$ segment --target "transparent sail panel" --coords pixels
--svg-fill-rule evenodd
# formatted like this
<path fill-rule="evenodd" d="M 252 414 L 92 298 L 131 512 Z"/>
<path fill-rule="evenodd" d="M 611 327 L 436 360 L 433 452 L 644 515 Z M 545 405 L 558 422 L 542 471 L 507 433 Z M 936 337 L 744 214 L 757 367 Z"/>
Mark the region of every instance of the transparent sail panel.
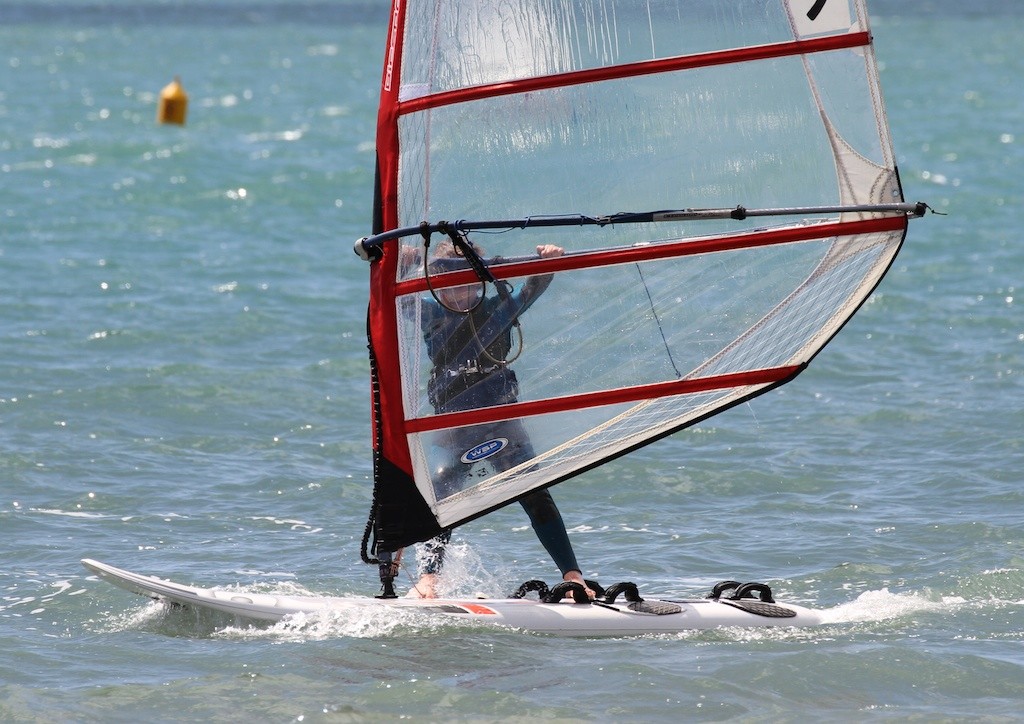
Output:
<path fill-rule="evenodd" d="M 434 501 L 497 485 L 517 495 L 549 480 L 554 469 L 571 463 L 582 467 L 613 451 L 629 448 L 705 414 L 709 405 L 752 393 L 746 384 L 679 396 L 664 386 L 683 380 L 717 377 L 802 364 L 838 329 L 887 268 L 903 234 L 883 233 L 844 237 L 832 237 L 748 249 L 578 269 L 511 279 L 502 295 L 489 283 L 482 298 L 479 285 L 462 285 L 406 295 L 397 300 L 406 417 L 430 428 L 432 417 L 447 420 L 410 438 L 424 487 Z M 592 405 L 602 392 L 647 388 L 628 401 Z M 464 414 L 482 410 L 492 413 L 485 422 L 474 422 Z M 519 403 L 541 403 L 522 416 L 515 411 Z"/>
<path fill-rule="evenodd" d="M 786 6 L 792 3 L 799 36 L 812 36 L 849 30 L 855 17 L 847 0 L 829 0 L 814 22 L 806 16 L 816 0 L 802 2 L 713 0 L 678 2 L 674 0 L 608 0 L 601 2 L 546 0 L 523 0 L 516 2 L 485 0 L 463 3 L 438 3 L 419 0 L 407 4 L 405 60 L 403 64 L 402 85 L 409 89 L 408 97 L 478 85 L 712 51 L 793 40 L 795 31 Z"/>
<path fill-rule="evenodd" d="M 896 187 L 887 137 L 880 136 L 866 78 L 864 54 L 846 50 L 817 54 L 813 60 L 816 82 L 810 85 L 807 64 L 798 56 L 749 63 L 602 82 L 473 101 L 405 115 L 400 120 L 401 147 L 399 225 L 413 226 L 426 219 L 487 219 L 575 213 L 592 215 L 657 209 L 733 207 L 764 208 L 895 201 Z M 702 222 L 672 228 L 622 228 L 604 236 L 601 243 L 611 246 L 658 239 L 670 235 L 698 235 L 764 226 L 764 220 Z M 595 242 L 588 233 L 563 230 L 557 242 L 569 249 L 584 249 Z M 532 240 L 523 238 L 524 247 L 504 250 L 508 254 L 529 253 Z"/>
<path fill-rule="evenodd" d="M 502 304 L 489 284 L 487 304 L 464 318 L 443 310 L 427 293 L 400 298 L 399 323 L 404 381 L 417 392 L 405 397 L 416 402 L 407 412 L 416 417 L 433 414 L 437 402 L 446 411 L 466 409 L 461 399 L 478 398 L 486 404 L 503 404 L 496 388 L 486 395 L 475 383 L 478 379 L 490 383 L 498 360 L 518 355 L 507 367 L 515 373 L 519 400 L 533 400 L 679 379 L 698 368 L 760 320 L 792 292 L 793 282 L 784 270 L 808 276 L 826 253 L 825 243 L 794 244 L 771 255 L 757 251 L 665 260 L 560 273 L 519 318 L 523 350 L 518 349 L 519 330 L 504 329 L 503 354 L 482 355 L 484 343 L 497 347 L 493 340 L 497 330 L 483 321 L 484 314 Z M 428 351 L 427 335 L 433 348 L 442 343 L 451 349 L 445 355 L 443 379 Z M 513 295 L 519 295 L 529 282 L 513 278 Z M 789 256 L 788 264 L 767 264 L 771 256 Z"/>

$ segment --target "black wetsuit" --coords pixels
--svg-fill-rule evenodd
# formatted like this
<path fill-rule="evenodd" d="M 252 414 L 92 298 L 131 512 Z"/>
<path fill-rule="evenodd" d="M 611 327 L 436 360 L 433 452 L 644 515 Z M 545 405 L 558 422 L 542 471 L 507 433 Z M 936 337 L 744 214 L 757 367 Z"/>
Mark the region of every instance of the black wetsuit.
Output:
<path fill-rule="evenodd" d="M 438 414 L 516 402 L 518 397 L 518 385 L 514 371 L 504 364 L 512 349 L 512 328 L 518 318 L 551 283 L 551 275 L 530 278 L 521 288 L 483 299 L 469 315 L 448 311 L 431 298 L 423 301 L 423 336 L 433 365 L 429 389 L 430 402 Z M 464 475 L 470 466 L 461 460 L 461 454 L 481 441 L 499 439 L 507 441 L 504 448 L 488 459 L 497 470 L 505 470 L 534 458 L 534 451 L 525 428 L 519 420 L 506 420 L 493 423 L 449 430 L 442 445 L 450 454 L 449 460 L 434 476 L 435 493 L 441 499 L 468 485 Z M 548 490 L 539 490 L 519 500 L 537 536 L 564 576 L 569 571 L 580 570 L 560 513 Z M 427 558 L 424 573 L 437 573 L 442 565 L 445 545 L 451 536 L 449 530 L 426 544 Z"/>

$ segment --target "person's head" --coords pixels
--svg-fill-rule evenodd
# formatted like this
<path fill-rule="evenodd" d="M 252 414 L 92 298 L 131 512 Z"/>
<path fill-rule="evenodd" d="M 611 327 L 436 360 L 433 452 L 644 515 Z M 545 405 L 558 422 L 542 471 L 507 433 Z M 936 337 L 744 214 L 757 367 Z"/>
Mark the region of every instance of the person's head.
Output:
<path fill-rule="evenodd" d="M 454 311 L 463 312 L 467 312 L 473 309 L 479 301 L 482 295 L 481 284 L 477 284 L 465 285 L 450 287 L 437 290 L 437 294 L 442 304 L 446 307 Z"/>
<path fill-rule="evenodd" d="M 474 308 L 483 294 L 483 285 L 479 283 L 437 289 L 436 294 L 440 302 L 450 309 L 462 312 L 466 312 Z M 437 274 L 469 268 L 469 263 L 465 261 L 463 253 L 449 240 L 445 239 L 438 243 L 433 249 L 433 258 L 428 267 L 431 274 Z M 472 242 L 468 242 L 477 254 L 483 254 L 483 249 Z"/>
<path fill-rule="evenodd" d="M 465 257 L 461 249 L 457 248 L 450 239 L 444 238 L 431 247 L 430 255 L 432 258 L 431 264 L 438 264 L 446 268 L 442 270 L 449 270 L 453 268 L 463 268 L 463 266 L 468 266 L 468 262 L 462 261 Z M 479 256 L 483 256 L 485 252 L 483 247 L 466 238 L 464 240 L 475 253 Z"/>

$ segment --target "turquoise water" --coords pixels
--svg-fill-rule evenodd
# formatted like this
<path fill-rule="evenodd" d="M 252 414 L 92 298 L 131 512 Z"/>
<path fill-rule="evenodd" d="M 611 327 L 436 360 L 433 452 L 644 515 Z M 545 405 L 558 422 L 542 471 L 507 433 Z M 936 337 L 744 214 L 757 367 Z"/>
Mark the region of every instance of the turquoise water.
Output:
<path fill-rule="evenodd" d="M 166 610 L 88 577 L 77 561 L 85 557 L 201 585 L 236 584 L 253 590 L 364 594 L 376 591 L 375 571 L 359 562 L 358 547 L 369 502 L 368 389 L 364 330 L 367 270 L 350 249 L 369 226 L 376 98 L 387 11 L 377 3 L 0 3 L 0 341 L 0 720 L 461 720 L 634 718 L 639 720 L 1017 718 L 1024 698 L 1024 318 L 1019 310 L 1024 256 L 1015 218 L 1024 196 L 1020 77 L 1024 72 L 1024 9 L 1012 2 L 902 4 L 892 0 L 872 4 L 888 107 L 907 195 L 949 213 L 913 222 L 906 247 L 872 300 L 795 383 L 554 489 L 588 578 L 635 581 L 650 595 L 700 595 L 722 578 L 769 581 L 780 597 L 828 609 L 829 625 L 806 631 L 725 631 L 623 640 L 565 640 L 424 621 L 317 619 L 247 630 L 215 617 Z M 450 570 L 458 591 L 501 593 L 528 578 L 552 578 L 551 567 L 517 505 L 461 529 Z M 185 128 L 154 124 L 157 94 L 177 74 L 192 96 Z"/>

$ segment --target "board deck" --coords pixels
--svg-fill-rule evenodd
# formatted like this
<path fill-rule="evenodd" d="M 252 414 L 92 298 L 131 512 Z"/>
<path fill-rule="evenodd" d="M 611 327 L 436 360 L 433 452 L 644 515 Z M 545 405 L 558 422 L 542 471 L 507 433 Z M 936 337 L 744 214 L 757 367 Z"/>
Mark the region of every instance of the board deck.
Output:
<path fill-rule="evenodd" d="M 218 611 L 245 619 L 275 622 L 294 614 L 327 612 L 356 614 L 370 607 L 387 606 L 542 633 L 566 636 L 622 636 L 729 627 L 813 626 L 823 623 L 820 612 L 797 605 L 719 599 L 663 600 L 646 599 L 641 603 L 623 601 L 612 603 L 595 602 L 580 604 L 567 599 L 557 603 L 546 603 L 533 599 L 428 599 L 281 595 L 189 586 L 132 572 L 89 559 L 83 559 L 82 564 L 101 579 L 133 593 L 189 607 Z"/>

